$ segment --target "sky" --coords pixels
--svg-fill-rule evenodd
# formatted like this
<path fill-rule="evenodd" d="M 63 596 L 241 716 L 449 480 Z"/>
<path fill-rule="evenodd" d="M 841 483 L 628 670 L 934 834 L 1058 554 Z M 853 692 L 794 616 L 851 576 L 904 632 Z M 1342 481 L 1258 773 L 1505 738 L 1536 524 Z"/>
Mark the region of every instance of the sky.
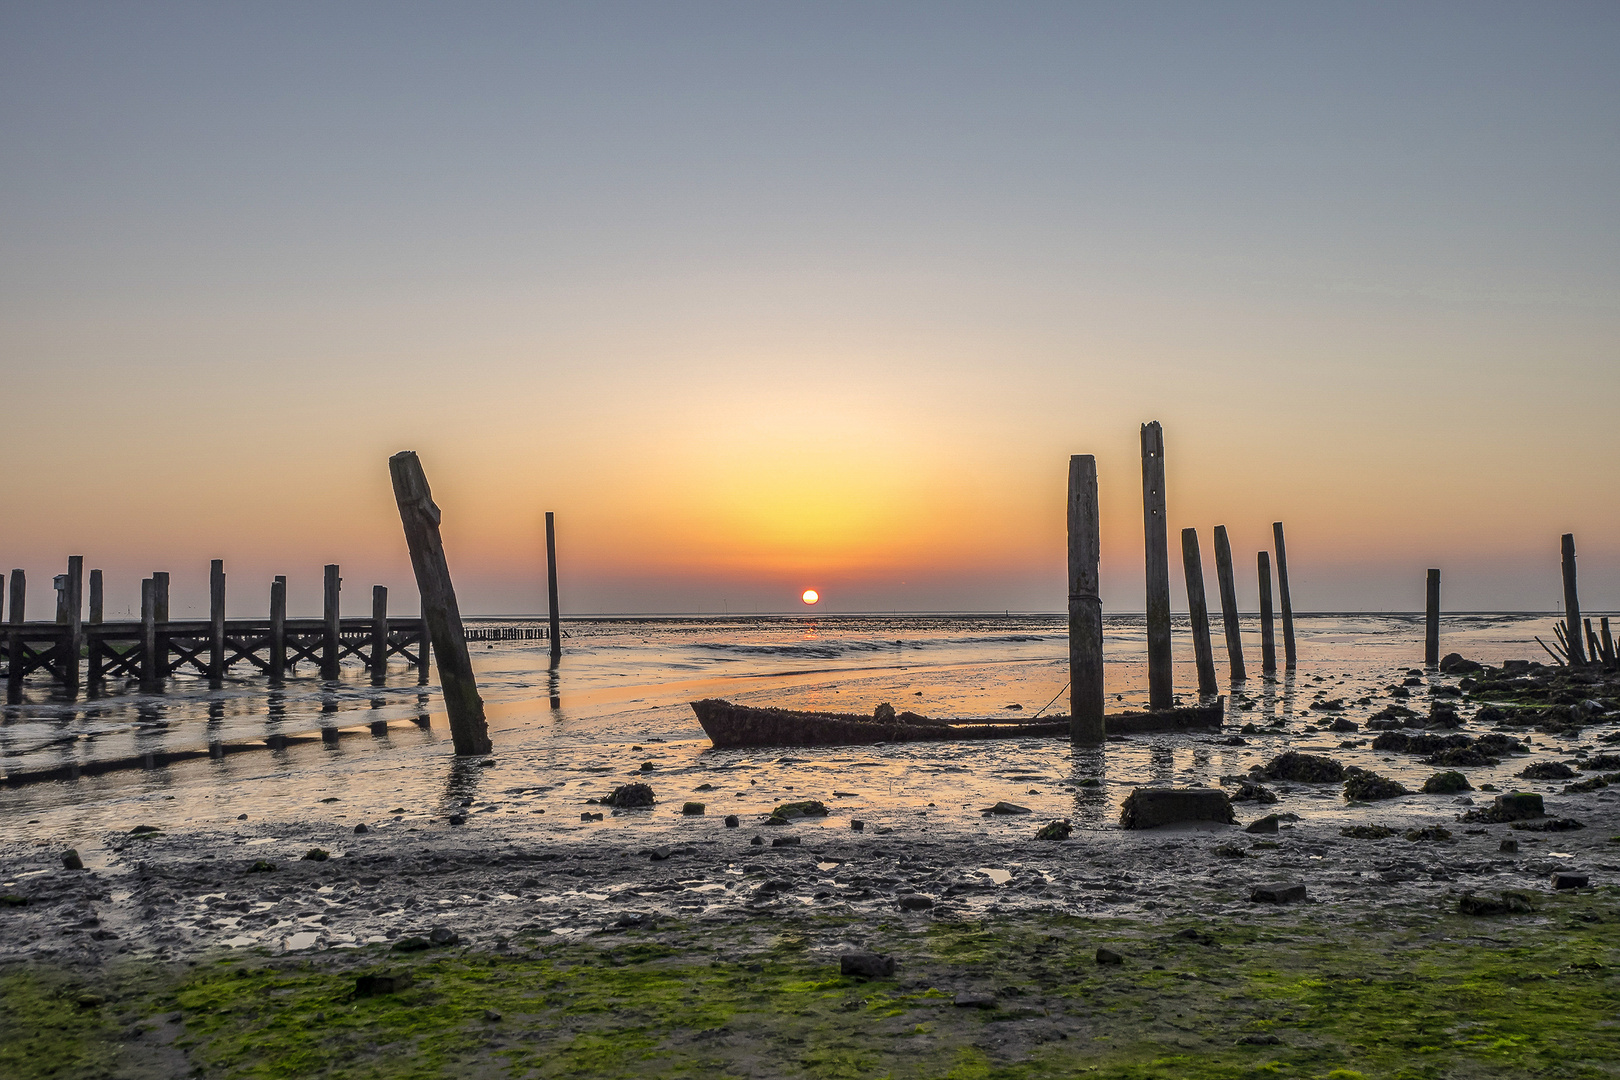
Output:
<path fill-rule="evenodd" d="M 322 564 L 344 566 L 346 612 L 369 613 L 371 583 L 389 584 L 397 610 L 413 610 L 416 594 L 387 475 L 391 452 L 418 450 L 433 488 L 464 613 L 535 613 L 545 606 L 543 512 L 556 511 L 564 613 L 787 611 L 813 586 L 827 611 L 1063 609 L 1067 457 L 1097 455 L 1106 611 L 1144 608 L 1139 425 L 1165 425 L 1169 535 L 1196 526 L 1213 582 L 1211 527 L 1229 526 L 1245 609 L 1256 606 L 1255 555 L 1284 520 L 1296 610 L 1421 609 L 1425 568 L 1441 567 L 1448 610 L 1552 610 L 1559 598 L 1559 534 L 1576 533 L 1586 608 L 1620 609 L 1620 6 L 1612 3 L 1123 3 L 39 4 L 0 3 L 0 562 L 28 570 L 35 617 L 49 616 L 50 579 L 73 553 L 106 571 L 109 617 L 135 606 L 141 576 L 172 572 L 176 612 L 205 610 L 208 559 L 226 560 L 232 614 L 263 610 L 273 574 L 289 575 L 292 613 L 317 612 Z M 1171 597 L 1185 609 L 1178 549 Z"/>

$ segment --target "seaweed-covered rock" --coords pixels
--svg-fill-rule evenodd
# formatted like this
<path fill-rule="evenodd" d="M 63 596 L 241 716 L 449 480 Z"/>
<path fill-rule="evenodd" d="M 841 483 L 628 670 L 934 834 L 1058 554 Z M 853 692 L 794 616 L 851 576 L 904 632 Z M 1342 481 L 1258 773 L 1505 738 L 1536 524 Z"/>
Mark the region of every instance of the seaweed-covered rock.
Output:
<path fill-rule="evenodd" d="M 1380 751 L 1407 752 L 1411 737 L 1400 731 L 1382 731 L 1372 742 L 1372 749 Z"/>
<path fill-rule="evenodd" d="M 877 722 L 891 723 L 895 721 L 896 715 L 896 711 L 892 704 L 886 703 L 881 703 L 874 708 L 873 717 Z"/>
<path fill-rule="evenodd" d="M 1584 823 L 1572 818 L 1561 818 L 1553 819 L 1549 818 L 1545 820 L 1513 823 L 1510 827 L 1516 830 L 1540 832 L 1564 832 L 1580 830 L 1586 827 Z"/>
<path fill-rule="evenodd" d="M 1499 733 L 1489 733 L 1476 739 L 1474 744 L 1480 751 L 1500 757 L 1510 753 L 1525 752 L 1526 748 L 1520 741 L 1510 736 Z M 1477 713 L 1475 719 L 1480 719 Z"/>
<path fill-rule="evenodd" d="M 1341 763 L 1328 757 L 1295 751 L 1287 751 L 1277 756 L 1262 769 L 1262 773 L 1266 778 L 1311 783 L 1336 783 L 1344 780 L 1345 770 Z"/>
<path fill-rule="evenodd" d="M 1262 785 L 1248 780 L 1244 780 L 1240 782 L 1238 791 L 1230 797 L 1232 802 L 1255 802 L 1259 804 L 1275 804 L 1278 800 L 1276 793 Z"/>
<path fill-rule="evenodd" d="M 1495 796 L 1491 806 L 1466 812 L 1459 819 L 1464 822 L 1503 823 L 1531 819 L 1546 816 L 1541 794 L 1526 792 L 1512 792 Z"/>
<path fill-rule="evenodd" d="M 1048 822 L 1035 834 L 1035 839 L 1045 841 L 1061 841 L 1069 838 L 1072 831 L 1070 823 L 1065 820 Z"/>
<path fill-rule="evenodd" d="M 1499 764 L 1500 759 L 1484 753 L 1476 747 L 1464 746 L 1447 748 L 1425 759 L 1426 764 L 1442 767 L 1481 767 Z"/>
<path fill-rule="evenodd" d="M 1604 753 L 1587 758 L 1579 762 L 1580 771 L 1593 771 L 1620 770 L 1620 754 Z"/>
<path fill-rule="evenodd" d="M 1396 781 L 1381 776 L 1369 770 L 1352 767 L 1346 770 L 1347 775 L 1343 794 L 1347 801 L 1375 801 L 1399 797 L 1410 793 L 1405 787 Z"/>
<path fill-rule="evenodd" d="M 1452 840 L 1452 832 L 1440 826 L 1428 826 L 1426 827 L 1407 830 L 1404 835 L 1406 840 L 1414 842 L 1443 842 Z"/>
<path fill-rule="evenodd" d="M 1419 725 L 1407 723 L 1416 717 L 1420 715 L 1410 708 L 1397 704 L 1391 704 L 1371 716 L 1366 723 L 1367 730 L 1387 730 Z"/>
<path fill-rule="evenodd" d="M 1521 778 L 1539 780 L 1560 780 L 1571 779 L 1576 776 L 1575 770 L 1561 762 L 1544 761 L 1532 763 L 1516 774 Z"/>
<path fill-rule="evenodd" d="M 1329 726 L 1329 730 L 1339 733 L 1345 733 L 1359 731 L 1359 724 L 1344 717 L 1336 717 Z"/>
<path fill-rule="evenodd" d="M 771 816 L 787 819 L 802 817 L 823 817 L 829 814 L 828 808 L 821 802 L 816 800 L 804 800 L 778 805 L 772 812 Z"/>
<path fill-rule="evenodd" d="M 1444 771 L 1435 773 L 1424 782 L 1422 792 L 1432 794 L 1445 794 L 1473 790 L 1472 786 L 1464 774 L 1454 771 Z"/>
<path fill-rule="evenodd" d="M 1336 699 L 1320 700 L 1312 702 L 1309 707 L 1311 710 L 1322 711 L 1342 711 L 1345 707 L 1345 700 L 1341 698 Z"/>
<path fill-rule="evenodd" d="M 1138 788 L 1127 797 L 1122 806 L 1120 821 L 1122 829 L 1144 829 L 1180 822 L 1209 821 L 1224 824 L 1233 824 L 1236 818 L 1225 792 L 1212 788 Z"/>
<path fill-rule="evenodd" d="M 1456 675 L 1470 674 L 1483 670 L 1483 665 L 1475 661 L 1469 660 L 1454 652 L 1445 656 L 1441 659 L 1439 667 L 1442 673 Z"/>
<path fill-rule="evenodd" d="M 1396 835 L 1396 831 L 1387 827 L 1379 825 L 1355 825 L 1341 827 L 1340 834 L 1345 837 L 1355 839 L 1384 839 Z"/>
<path fill-rule="evenodd" d="M 656 800 L 654 792 L 649 785 L 642 783 L 631 783 L 617 788 L 606 797 L 601 800 L 601 804 L 617 808 L 641 808 L 654 806 Z"/>
<path fill-rule="evenodd" d="M 1451 749 L 1459 749 L 1469 747 L 1472 741 L 1467 736 L 1459 734 L 1449 735 L 1442 735 L 1429 732 L 1425 732 L 1409 737 L 1406 749 L 1408 753 L 1431 755 Z"/>
<path fill-rule="evenodd" d="M 1473 894 L 1466 894 L 1458 900 L 1458 910 L 1460 914 L 1476 917 L 1485 917 L 1512 914 L 1528 913 L 1534 910 L 1532 901 L 1524 894 L 1512 891 L 1501 893 L 1499 898 L 1477 896 Z"/>
<path fill-rule="evenodd" d="M 1429 715 L 1423 727 L 1431 729 L 1451 729 L 1461 726 L 1462 721 L 1457 711 L 1455 704 L 1443 701 L 1433 701 Z"/>
<path fill-rule="evenodd" d="M 1604 776 L 1594 776 L 1585 780 L 1566 784 L 1561 791 L 1565 794 L 1585 793 L 1609 787 L 1611 782 L 1609 778 Z M 1620 776 L 1620 774 L 1609 774 L 1613 776 Z"/>

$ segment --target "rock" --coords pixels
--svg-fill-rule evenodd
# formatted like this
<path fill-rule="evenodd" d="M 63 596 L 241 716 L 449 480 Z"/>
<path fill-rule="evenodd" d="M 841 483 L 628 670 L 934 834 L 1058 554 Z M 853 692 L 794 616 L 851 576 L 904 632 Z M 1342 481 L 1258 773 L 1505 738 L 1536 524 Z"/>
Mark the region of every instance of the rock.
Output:
<path fill-rule="evenodd" d="M 1564 832 L 1580 830 L 1585 828 L 1584 823 L 1572 818 L 1551 818 L 1541 821 L 1513 823 L 1510 827 L 1516 830 L 1540 832 Z"/>
<path fill-rule="evenodd" d="M 257 860 L 252 865 L 247 868 L 246 873 L 259 873 L 272 872 L 276 870 L 276 865 L 264 860 Z"/>
<path fill-rule="evenodd" d="M 736 828 L 740 826 L 740 818 L 736 815 L 727 815 L 724 819 L 724 826 L 727 828 Z"/>
<path fill-rule="evenodd" d="M 91 992 L 87 992 L 78 995 L 75 1000 L 77 1005 L 82 1008 L 94 1008 L 99 1007 L 104 1004 L 106 1000 L 104 996 Z"/>
<path fill-rule="evenodd" d="M 684 802 L 682 809 L 682 814 L 688 816 L 696 816 L 705 815 L 706 811 L 706 804 L 699 802 Z"/>
<path fill-rule="evenodd" d="M 802 817 L 824 817 L 829 815 L 828 809 L 822 802 L 815 800 L 806 800 L 779 805 L 771 813 L 771 817 L 787 820 Z"/>
<path fill-rule="evenodd" d="M 1562 780 L 1571 779 L 1576 776 L 1576 771 L 1562 762 L 1542 761 L 1527 766 L 1516 775 L 1521 778 L 1537 780 Z"/>
<path fill-rule="evenodd" d="M 1499 852 L 1504 853 L 1517 853 L 1519 849 L 1518 840 L 1509 838 L 1501 841 L 1499 845 Z"/>
<path fill-rule="evenodd" d="M 1424 759 L 1427 764 L 1444 767 L 1479 767 L 1500 764 L 1500 759 L 1486 754 L 1477 747 L 1465 746 L 1447 748 Z"/>
<path fill-rule="evenodd" d="M 459 940 L 458 934 L 446 927 L 440 926 L 432 929 L 428 936 L 430 943 L 436 946 L 448 946 L 457 944 Z"/>
<path fill-rule="evenodd" d="M 1252 801 L 1263 805 L 1276 803 L 1278 799 L 1277 795 L 1270 789 L 1248 780 L 1241 780 L 1237 793 L 1231 796 L 1231 802 L 1243 802 Z"/>
<path fill-rule="evenodd" d="M 1277 756 L 1262 769 L 1263 775 L 1268 778 L 1311 783 L 1336 783 L 1344 780 L 1344 767 L 1336 760 L 1322 756 L 1293 751 L 1288 751 Z"/>
<path fill-rule="evenodd" d="M 1339 711 L 1345 709 L 1345 703 L 1343 698 L 1338 699 L 1313 701 L 1309 707 L 1311 710 L 1324 711 Z"/>
<path fill-rule="evenodd" d="M 1369 770 L 1352 767 L 1346 770 L 1347 775 L 1343 793 L 1346 800 L 1363 802 L 1384 800 L 1410 794 L 1404 786 L 1397 782 L 1379 775 Z"/>
<path fill-rule="evenodd" d="M 1004 801 L 999 801 L 991 807 L 983 809 L 980 813 L 1009 815 L 1020 814 L 1028 814 L 1032 812 L 1030 808 Z"/>
<path fill-rule="evenodd" d="M 363 998 L 379 996 L 396 993 L 411 986 L 413 981 L 409 972 L 363 974 L 357 977 L 354 992 L 354 997 Z"/>
<path fill-rule="evenodd" d="M 1105 947 L 1101 947 L 1096 950 L 1095 961 L 1098 965 L 1122 965 L 1125 959 L 1123 955 Z"/>
<path fill-rule="evenodd" d="M 1279 816 L 1275 814 L 1270 814 L 1253 822 L 1244 829 L 1245 833 L 1256 834 L 1276 834 L 1279 830 Z"/>
<path fill-rule="evenodd" d="M 431 943 L 425 938 L 418 936 L 404 936 L 394 941 L 391 947 L 393 951 L 406 952 L 422 951 L 431 947 Z"/>
<path fill-rule="evenodd" d="M 782 836 L 774 838 L 771 842 L 771 847 L 799 846 L 801 843 L 801 837 L 796 836 Z"/>
<path fill-rule="evenodd" d="M 1245 1045 L 1268 1046 L 1281 1045 L 1281 1039 L 1275 1035 L 1267 1033 L 1257 1033 L 1242 1036 L 1235 1041 L 1235 1045 Z"/>
<path fill-rule="evenodd" d="M 1128 829 L 1147 829 L 1180 822 L 1206 821 L 1231 825 L 1236 821 L 1229 798 L 1224 792 L 1213 788 L 1137 788 L 1123 802 L 1120 819 L 1120 827 Z"/>
<path fill-rule="evenodd" d="M 1500 815 L 1499 820 L 1508 821 L 1521 820 L 1544 816 L 1545 812 L 1542 796 L 1536 793 L 1512 792 L 1498 795 L 1494 798 L 1491 809 Z"/>
<path fill-rule="evenodd" d="M 356 834 L 366 834 L 370 831 L 368 826 L 362 822 L 354 826 L 353 832 Z"/>
<path fill-rule="evenodd" d="M 640 773 L 649 773 L 655 770 L 654 762 L 647 761 L 642 763 L 639 769 Z"/>
<path fill-rule="evenodd" d="M 604 815 L 601 813 L 585 812 L 581 814 L 580 819 L 583 822 L 600 821 L 604 820 Z"/>
<path fill-rule="evenodd" d="M 931 909 L 934 905 L 934 898 L 921 894 L 909 894 L 899 897 L 899 905 L 903 911 L 918 911 Z"/>
<path fill-rule="evenodd" d="M 1306 886 L 1301 883 L 1281 883 L 1251 887 L 1249 898 L 1251 902 L 1261 902 L 1283 904 L 1306 900 L 1307 896 Z"/>
<path fill-rule="evenodd" d="M 467 820 L 467 815 L 459 813 L 451 813 L 446 819 L 448 824 L 452 826 L 457 826 L 465 824 Z"/>
<path fill-rule="evenodd" d="M 1242 858 L 1246 857 L 1247 853 L 1243 848 L 1237 845 L 1228 844 L 1218 846 L 1214 849 L 1214 853 L 1217 857 L 1224 858 Z"/>
<path fill-rule="evenodd" d="M 870 952 L 843 953 L 839 959 L 841 976 L 868 978 L 891 978 L 895 971 L 895 961 L 892 956 Z"/>
<path fill-rule="evenodd" d="M 750 839 L 750 844 L 754 846 L 763 846 L 765 842 L 762 836 L 756 835 Z"/>
<path fill-rule="evenodd" d="M 502 1020 L 502 1014 L 496 1010 L 490 1009 L 484 1011 L 483 1018 L 486 1022 L 498 1022 Z"/>
<path fill-rule="evenodd" d="M 1439 668 L 1442 673 L 1454 675 L 1470 674 L 1483 670 L 1483 664 L 1467 659 L 1454 652 L 1445 655 L 1440 661 Z"/>
<path fill-rule="evenodd" d="M 1436 701 L 1432 703 L 1429 715 L 1424 725 L 1428 729 L 1449 729 L 1461 726 L 1462 721 L 1454 704 Z"/>
<path fill-rule="evenodd" d="M 1554 890 L 1568 890 L 1588 887 L 1589 882 L 1589 875 L 1570 872 L 1556 872 L 1551 875 L 1550 884 Z"/>
<path fill-rule="evenodd" d="M 674 853 L 674 849 L 666 846 L 651 849 L 648 853 L 651 861 L 663 861 L 669 859 Z"/>
<path fill-rule="evenodd" d="M 1061 841 L 1069 838 L 1072 831 L 1070 823 L 1066 821 L 1052 821 L 1043 826 L 1036 834 L 1035 839 L 1046 841 Z"/>
<path fill-rule="evenodd" d="M 602 804 L 617 808 L 642 808 L 654 806 L 656 800 L 653 790 L 649 785 L 641 783 L 631 783 L 617 788 L 601 801 Z"/>
<path fill-rule="evenodd" d="M 0 907 L 22 907 L 27 906 L 29 902 L 27 897 L 16 894 L 0 894 Z"/>
<path fill-rule="evenodd" d="M 1445 794 L 1473 790 L 1472 786 L 1462 773 L 1454 771 L 1437 772 L 1425 781 L 1422 789 L 1423 793 L 1436 794 Z"/>
<path fill-rule="evenodd" d="M 61 855 L 61 861 L 64 868 L 68 870 L 84 870 L 84 865 L 80 856 L 76 849 L 69 849 Z"/>
<path fill-rule="evenodd" d="M 142 824 L 129 829 L 129 835 L 147 835 L 159 833 L 161 830 L 155 826 Z"/>
<path fill-rule="evenodd" d="M 314 861 L 318 862 L 327 861 L 330 857 L 330 853 L 323 849 L 319 848 L 310 848 L 301 859 L 305 861 Z"/>
<path fill-rule="evenodd" d="M 1359 725 L 1347 718 L 1339 717 L 1334 720 L 1329 726 L 1329 730 L 1341 733 L 1353 732 L 1359 730 Z"/>
<path fill-rule="evenodd" d="M 953 1000 L 955 1007 L 990 1009 L 995 1008 L 996 1000 L 993 995 L 988 994 L 963 991 L 956 994 Z"/>
<path fill-rule="evenodd" d="M 1384 839 L 1396 835 L 1395 830 L 1379 825 L 1356 825 L 1341 827 L 1340 834 L 1348 838 L 1357 839 Z"/>
<path fill-rule="evenodd" d="M 1595 771 L 1620 770 L 1620 754 L 1608 753 L 1604 753 L 1584 759 L 1579 764 L 1580 771 Z"/>
<path fill-rule="evenodd" d="M 1405 839 L 1412 842 L 1443 842 L 1451 840 L 1453 834 L 1448 830 L 1439 826 L 1427 826 L 1407 830 L 1404 835 Z"/>
<path fill-rule="evenodd" d="M 855 831 L 863 831 L 865 827 L 865 822 L 860 819 L 852 819 L 850 823 L 851 829 Z"/>
<path fill-rule="evenodd" d="M 1508 914 L 1527 913 L 1533 910 L 1533 905 L 1521 894 L 1506 891 L 1498 898 L 1485 897 L 1466 894 L 1458 900 L 1458 910 L 1460 914 L 1476 917 L 1484 917 Z"/>

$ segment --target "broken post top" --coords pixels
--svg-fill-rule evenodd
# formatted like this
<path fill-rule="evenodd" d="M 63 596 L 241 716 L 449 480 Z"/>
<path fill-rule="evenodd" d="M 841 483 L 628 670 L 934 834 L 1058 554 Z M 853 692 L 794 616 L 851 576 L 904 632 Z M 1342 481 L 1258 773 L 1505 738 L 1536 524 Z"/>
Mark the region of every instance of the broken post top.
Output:
<path fill-rule="evenodd" d="M 426 515 L 433 525 L 437 526 L 441 520 L 439 508 L 433 503 L 430 489 L 416 451 L 402 451 L 390 457 L 389 462 L 391 476 L 397 502 L 403 505 L 412 505 L 417 507 Z"/>

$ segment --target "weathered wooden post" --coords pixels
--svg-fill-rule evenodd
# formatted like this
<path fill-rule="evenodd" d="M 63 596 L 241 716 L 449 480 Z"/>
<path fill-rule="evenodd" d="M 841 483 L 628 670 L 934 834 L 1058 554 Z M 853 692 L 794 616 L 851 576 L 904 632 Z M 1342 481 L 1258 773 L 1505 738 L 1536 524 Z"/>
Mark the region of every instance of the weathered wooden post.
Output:
<path fill-rule="evenodd" d="M 1580 613 L 1576 574 L 1576 554 L 1573 534 L 1564 534 L 1561 539 L 1563 581 L 1567 638 L 1570 666 L 1583 665 L 1586 660 L 1582 643 Z"/>
<path fill-rule="evenodd" d="M 104 589 L 103 572 L 99 569 L 91 569 L 89 577 L 89 623 L 93 625 L 103 624 L 104 619 Z"/>
<path fill-rule="evenodd" d="M 1103 669 L 1103 638 L 1100 593 L 1100 524 L 1096 464 L 1094 455 L 1072 455 L 1070 461 L 1067 510 L 1068 530 L 1068 582 L 1071 715 L 1071 740 L 1078 745 L 1101 745 L 1105 740 Z"/>
<path fill-rule="evenodd" d="M 8 637 L 8 702 L 15 703 L 20 699 L 24 666 L 21 627 L 24 621 L 25 607 L 25 572 L 20 568 L 11 570 L 9 590 L 10 623 L 12 628 Z"/>
<path fill-rule="evenodd" d="M 1602 658 L 1602 651 L 1600 647 L 1590 618 L 1586 616 L 1583 620 L 1588 659 L 1595 664 Z"/>
<path fill-rule="evenodd" d="M 65 593 L 68 633 L 65 643 L 64 672 L 64 684 L 69 695 L 77 694 L 81 683 L 81 653 L 84 645 L 83 620 L 84 556 L 69 556 L 67 580 Z"/>
<path fill-rule="evenodd" d="M 370 654 L 370 666 L 373 685 L 383 685 L 386 681 L 388 646 L 387 598 L 389 592 L 384 585 L 374 585 L 373 592 L 372 625 L 372 638 Z"/>
<path fill-rule="evenodd" d="M 225 614 L 226 578 L 222 560 L 212 560 L 210 570 L 210 633 L 209 638 L 210 656 L 208 668 L 210 682 L 217 687 L 222 683 L 226 665 L 225 656 Z"/>
<path fill-rule="evenodd" d="M 1149 702 L 1151 710 L 1170 709 L 1173 705 L 1173 683 L 1164 451 L 1161 425 L 1156 421 L 1141 426 L 1141 439 L 1146 585 L 1146 623 L 1148 651 Z"/>
<path fill-rule="evenodd" d="M 141 588 L 140 686 L 143 692 L 159 692 L 163 675 L 157 657 L 156 610 L 156 583 L 153 578 L 142 579 Z"/>
<path fill-rule="evenodd" d="M 1427 573 L 1426 604 L 1425 665 L 1429 667 L 1437 666 L 1439 662 L 1439 635 L 1441 572 L 1439 569 L 1429 569 Z"/>
<path fill-rule="evenodd" d="M 340 598 L 341 580 L 338 564 L 329 564 L 324 567 L 324 603 L 323 610 L 324 620 L 321 674 L 323 679 L 334 680 L 339 677 L 341 645 Z"/>
<path fill-rule="evenodd" d="M 558 591 L 554 517 L 553 512 L 548 511 L 545 515 L 548 569 L 550 656 L 560 658 L 561 652 L 560 605 Z"/>
<path fill-rule="evenodd" d="M 1279 521 L 1273 524 L 1276 564 L 1284 641 L 1285 667 L 1288 672 L 1296 669 L 1296 653 L 1291 595 L 1289 585 L 1283 523 Z"/>
<path fill-rule="evenodd" d="M 103 678 L 104 645 L 99 636 L 93 633 L 86 633 L 86 656 L 88 667 L 87 682 L 93 686 L 99 684 Z M 98 626 L 103 623 L 104 605 L 103 576 L 101 569 L 91 569 L 89 579 L 89 625 Z"/>
<path fill-rule="evenodd" d="M 170 572 L 153 572 L 152 579 L 154 586 L 154 617 L 156 622 L 160 624 L 170 622 Z"/>
<path fill-rule="evenodd" d="M 268 671 L 271 682 L 278 685 L 283 681 L 287 666 L 286 631 L 286 576 L 277 575 L 273 579 L 270 594 L 270 633 Z"/>
<path fill-rule="evenodd" d="M 463 755 L 485 754 L 491 750 L 482 701 L 478 693 L 440 533 L 440 510 L 432 501 L 430 489 L 416 452 L 402 451 L 389 459 L 393 487 L 419 588 L 423 622 L 437 664 L 456 754 Z M 426 656 L 428 642 L 421 652 Z"/>
<path fill-rule="evenodd" d="M 1262 658 L 1262 675 L 1274 675 L 1276 671 L 1276 654 L 1273 615 L 1272 580 L 1269 552 L 1262 551 L 1257 553 L 1261 626 Z"/>
<path fill-rule="evenodd" d="M 1234 682 L 1246 682 L 1246 670 L 1244 662 L 1231 549 L 1225 525 L 1217 525 L 1213 529 L 1219 591 L 1221 595 L 1223 621 L 1230 668 L 1230 679 Z"/>
<path fill-rule="evenodd" d="M 1184 528 L 1181 535 L 1182 540 L 1184 571 L 1188 594 L 1189 614 L 1200 695 L 1210 695 L 1217 693 L 1218 687 L 1213 661 L 1212 646 L 1198 537 L 1195 528 Z"/>
<path fill-rule="evenodd" d="M 1602 650 L 1605 661 L 1612 664 L 1616 660 L 1614 644 L 1611 635 L 1609 617 L 1602 617 L 1600 621 Z"/>

